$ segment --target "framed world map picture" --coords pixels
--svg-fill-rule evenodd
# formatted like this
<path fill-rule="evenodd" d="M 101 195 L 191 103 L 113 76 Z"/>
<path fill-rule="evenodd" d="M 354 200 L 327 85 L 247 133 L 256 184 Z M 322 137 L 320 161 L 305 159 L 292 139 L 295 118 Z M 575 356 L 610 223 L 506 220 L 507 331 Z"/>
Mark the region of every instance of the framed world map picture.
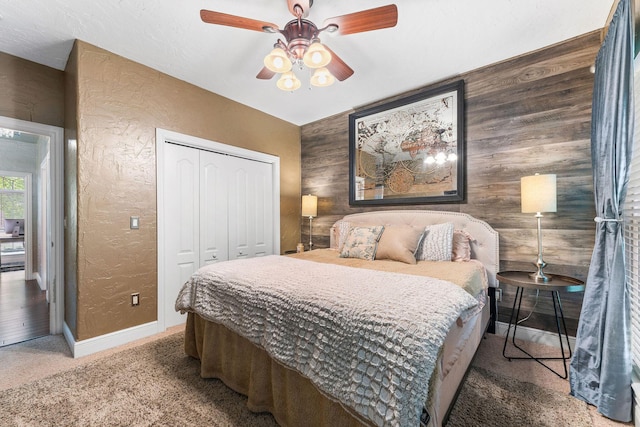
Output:
<path fill-rule="evenodd" d="M 389 205 L 462 202 L 465 196 L 464 187 L 465 175 L 464 112 L 464 80 L 455 82 L 431 89 L 382 105 L 354 113 L 349 115 L 350 161 L 349 205 Z"/>

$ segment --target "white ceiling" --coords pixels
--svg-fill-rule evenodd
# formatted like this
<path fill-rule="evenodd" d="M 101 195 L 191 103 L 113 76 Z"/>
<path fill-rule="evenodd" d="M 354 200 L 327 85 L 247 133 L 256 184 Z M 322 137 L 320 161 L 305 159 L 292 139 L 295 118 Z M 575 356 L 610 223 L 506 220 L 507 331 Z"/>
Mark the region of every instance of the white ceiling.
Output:
<path fill-rule="evenodd" d="M 310 88 L 303 77 L 303 87 L 292 93 L 280 91 L 275 85 L 276 78 L 267 81 L 254 78 L 262 67 L 262 59 L 271 49 L 279 35 L 202 23 L 199 14 L 200 9 L 208 9 L 274 23 L 282 27 L 292 18 L 285 0 L 101 0 L 0 0 L 0 51 L 62 70 L 65 66 L 74 39 L 79 39 L 297 125 L 301 125 L 446 78 L 553 44 L 604 27 L 614 0 L 395 0 L 398 7 L 398 25 L 393 28 L 343 36 L 322 33 L 322 40 L 356 72 L 353 76 L 328 88 Z M 389 4 L 394 0 L 316 0 L 308 18 L 320 26 L 326 18 Z"/>

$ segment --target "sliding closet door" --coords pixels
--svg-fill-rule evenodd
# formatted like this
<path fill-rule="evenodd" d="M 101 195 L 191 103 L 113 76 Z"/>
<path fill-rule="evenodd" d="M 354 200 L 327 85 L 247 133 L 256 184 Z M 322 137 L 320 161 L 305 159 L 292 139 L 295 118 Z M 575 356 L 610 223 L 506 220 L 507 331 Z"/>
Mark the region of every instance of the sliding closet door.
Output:
<path fill-rule="evenodd" d="M 273 254 L 273 182 L 272 165 L 262 162 L 230 157 L 229 164 L 229 259 L 246 258 Z"/>
<path fill-rule="evenodd" d="M 192 149 L 200 152 L 200 266 L 229 259 L 228 254 L 228 179 L 227 165 L 229 156 L 205 151 Z"/>
<path fill-rule="evenodd" d="M 164 179 L 165 204 L 163 208 L 166 220 L 164 224 L 165 248 L 165 265 L 161 266 L 165 273 L 165 326 L 168 327 L 186 322 L 186 316 L 174 310 L 175 301 L 181 287 L 199 267 L 200 263 L 199 249 L 200 245 L 199 228 L 200 206 L 200 169 L 199 150 L 173 144 L 165 144 Z"/>

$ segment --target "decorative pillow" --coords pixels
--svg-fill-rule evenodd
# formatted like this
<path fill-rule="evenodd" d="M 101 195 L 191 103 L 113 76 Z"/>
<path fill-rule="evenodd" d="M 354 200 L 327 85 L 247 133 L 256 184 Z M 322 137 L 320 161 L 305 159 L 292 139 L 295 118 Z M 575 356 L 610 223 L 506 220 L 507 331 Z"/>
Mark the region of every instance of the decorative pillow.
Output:
<path fill-rule="evenodd" d="M 381 235 L 384 230 L 384 226 L 355 226 L 350 228 L 349 232 L 340 253 L 340 257 L 345 258 L 358 258 L 368 260 L 374 260 L 378 243 L 380 239 Z"/>
<path fill-rule="evenodd" d="M 334 250 L 338 250 L 339 248 L 338 242 L 339 236 L 339 228 L 340 224 L 344 221 L 338 219 L 330 229 L 330 249 Z"/>
<path fill-rule="evenodd" d="M 469 261 L 471 258 L 471 251 L 470 242 L 474 240 L 472 236 L 464 230 L 460 230 L 456 229 L 453 233 L 452 244 L 452 255 L 451 260 L 459 262 L 464 261 Z"/>
<path fill-rule="evenodd" d="M 419 245 L 416 258 L 419 260 L 440 261 L 451 261 L 452 250 L 453 230 L 454 228 L 453 223 L 443 223 L 427 226 L 425 227 L 423 239 Z"/>
<path fill-rule="evenodd" d="M 341 252 L 348 235 L 351 225 L 348 221 L 340 220 L 336 225 L 336 234 L 337 250 Z"/>
<path fill-rule="evenodd" d="M 406 225 L 386 225 L 380 239 L 375 257 L 375 259 L 388 259 L 402 262 L 410 264 L 416 264 L 416 260 L 414 254 L 423 234 L 423 229 Z"/>

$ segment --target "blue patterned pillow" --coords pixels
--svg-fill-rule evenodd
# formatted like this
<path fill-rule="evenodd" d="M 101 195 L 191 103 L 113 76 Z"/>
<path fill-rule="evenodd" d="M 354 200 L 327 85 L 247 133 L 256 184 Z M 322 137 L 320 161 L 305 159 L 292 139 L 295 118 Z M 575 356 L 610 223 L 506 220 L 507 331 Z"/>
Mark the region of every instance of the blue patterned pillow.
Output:
<path fill-rule="evenodd" d="M 340 253 L 340 257 L 345 258 L 356 258 L 368 260 L 374 260 L 375 258 L 378 242 L 384 230 L 384 226 L 358 226 L 350 227 L 349 232 Z"/>

